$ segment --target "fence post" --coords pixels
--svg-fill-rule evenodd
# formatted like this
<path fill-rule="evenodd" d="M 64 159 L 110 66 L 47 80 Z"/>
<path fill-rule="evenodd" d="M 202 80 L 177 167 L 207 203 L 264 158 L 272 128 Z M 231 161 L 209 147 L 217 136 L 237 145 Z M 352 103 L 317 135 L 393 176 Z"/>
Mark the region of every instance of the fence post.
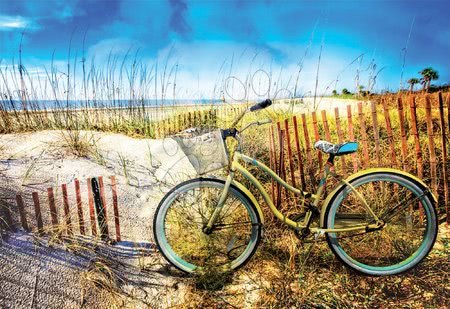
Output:
<path fill-rule="evenodd" d="M 446 102 L 447 106 L 447 121 L 449 129 L 449 136 L 450 134 L 450 94 L 447 94 Z"/>
<path fill-rule="evenodd" d="M 79 227 L 81 235 L 85 235 L 85 231 L 84 220 L 83 216 L 82 203 L 80 191 L 80 184 L 78 179 L 75 179 L 75 189 L 76 193 L 77 209 L 79 221 Z"/>
<path fill-rule="evenodd" d="M 103 181 L 103 177 L 101 176 L 98 177 L 98 182 L 100 190 L 100 195 L 102 200 L 103 206 L 103 207 L 105 210 L 105 218 L 107 222 L 107 205 L 105 195 L 104 185 Z"/>
<path fill-rule="evenodd" d="M 313 126 L 314 131 L 315 139 L 316 142 L 320 140 L 320 137 L 318 129 L 317 121 L 317 117 L 316 112 L 312 112 Z M 319 168 L 322 167 L 322 155 L 321 151 L 317 151 L 318 158 L 319 164 Z"/>
<path fill-rule="evenodd" d="M 326 139 L 328 142 L 332 142 L 331 139 L 330 131 L 327 118 L 326 111 L 324 110 L 321 111 L 322 120 L 324 128 L 325 135 Z"/>
<path fill-rule="evenodd" d="M 58 219 L 54 196 L 53 187 L 52 189 L 51 187 L 47 189 L 49 206 L 50 210 L 51 219 L 53 230 L 54 233 L 58 228 Z"/>
<path fill-rule="evenodd" d="M 289 166 L 291 178 L 291 180 L 293 187 L 296 187 L 296 184 L 294 174 L 294 167 L 292 154 L 289 127 L 288 119 L 285 119 L 284 123 L 285 127 L 285 130 L 286 134 L 285 134 L 287 146 L 288 154 Z"/>
<path fill-rule="evenodd" d="M 398 167 L 396 155 L 392 129 L 390 119 L 389 111 L 387 107 L 386 101 L 385 99 L 381 99 L 383 109 L 384 113 L 384 116 L 386 124 L 388 139 L 389 144 L 391 153 L 391 162 L 392 162 L 391 166 L 396 167 Z"/>
<path fill-rule="evenodd" d="M 270 126 L 270 133 L 269 137 L 270 141 L 270 146 L 269 150 L 270 158 L 271 169 L 275 171 L 277 171 L 276 157 L 275 150 L 275 144 L 274 137 L 273 126 Z M 276 198 L 275 200 L 276 195 L 275 194 L 275 182 L 273 178 L 271 176 L 272 201 L 273 200 L 276 205 Z"/>
<path fill-rule="evenodd" d="M 187 119 L 188 113 L 183 113 L 183 130 L 188 128 L 189 126 L 188 117 Z"/>
<path fill-rule="evenodd" d="M 284 151 L 284 145 L 283 141 L 284 141 L 283 133 L 284 133 L 280 126 L 279 121 L 277 124 L 278 128 L 279 140 L 279 148 L 280 152 L 279 163 L 279 170 L 278 174 L 281 176 L 282 180 L 285 180 L 285 172 Z M 282 190 L 285 195 L 286 190 L 283 190 L 283 188 L 277 181 L 277 207 L 279 208 L 281 204 L 281 198 Z"/>
<path fill-rule="evenodd" d="M 354 135 L 354 131 L 352 115 L 351 105 L 347 105 L 347 115 L 348 125 L 349 139 L 352 141 L 356 140 L 355 139 Z M 351 153 L 353 165 L 353 172 L 355 172 L 356 173 L 358 169 L 358 163 L 356 157 L 356 153 L 353 153 L 352 155 Z"/>
<path fill-rule="evenodd" d="M 410 100 L 411 117 L 412 125 L 412 129 L 415 142 L 415 152 L 417 164 L 417 173 L 419 178 L 423 178 L 423 162 L 422 155 L 419 138 L 417 125 L 416 106 L 415 97 L 411 95 Z"/>
<path fill-rule="evenodd" d="M 38 228 L 38 232 L 39 234 L 43 232 L 43 224 L 40 206 L 39 195 L 37 192 L 33 192 L 32 194 L 34 205 L 36 219 Z"/>
<path fill-rule="evenodd" d="M 374 136 L 375 144 L 375 149 L 377 160 L 378 167 L 382 165 L 382 162 L 381 164 L 380 148 L 379 129 L 377 117 L 376 103 L 373 100 L 371 103 L 372 119 Z"/>
<path fill-rule="evenodd" d="M 447 171 L 447 149 L 446 142 L 447 144 L 446 135 L 445 119 L 442 92 L 438 92 L 438 100 L 441 131 L 441 141 L 442 163 L 442 169 L 444 188 L 444 200 L 446 212 L 446 220 L 447 224 L 450 224 L 450 216 L 449 193 L 449 183 Z M 450 129 L 450 121 L 448 124 Z M 447 100 L 447 104 L 449 103 Z"/>
<path fill-rule="evenodd" d="M 432 120 L 431 109 L 431 103 L 429 95 L 426 95 L 425 99 L 426 109 L 425 107 L 426 113 L 427 132 L 428 138 L 428 145 L 430 157 L 430 164 L 431 184 L 432 190 L 435 195 L 438 196 L 437 189 L 438 184 L 437 179 L 437 164 L 435 151 L 434 136 Z"/>
<path fill-rule="evenodd" d="M 119 216 L 118 203 L 117 192 L 116 179 L 114 175 L 110 177 L 111 181 L 112 194 L 115 223 L 116 238 L 117 242 L 121 242 L 120 223 Z"/>
<path fill-rule="evenodd" d="M 97 235 L 96 223 L 95 214 L 94 203 L 94 199 L 92 191 L 92 184 L 91 186 L 92 181 L 90 177 L 89 179 L 88 177 L 87 182 L 88 197 L 89 211 L 91 227 L 91 230 L 92 236 L 96 237 Z"/>
<path fill-rule="evenodd" d="M 299 170 L 301 186 L 301 187 L 304 191 L 306 186 L 304 171 L 303 159 L 301 154 L 300 139 L 299 141 L 298 127 L 297 118 L 295 115 L 293 118 L 294 131 L 294 135 L 296 146 L 297 154 L 298 158 Z"/>
<path fill-rule="evenodd" d="M 311 152 L 311 146 L 309 134 L 307 126 L 306 117 L 305 113 L 301 114 L 303 130 L 305 141 L 306 151 L 308 163 L 308 169 L 311 183 L 314 184 L 315 180 L 313 168 L 313 162 Z M 305 182 L 305 186 L 306 188 L 306 184 Z"/>
<path fill-rule="evenodd" d="M 195 115 L 192 115 L 192 112 L 189 112 L 189 126 L 191 127 L 195 127 Z"/>
<path fill-rule="evenodd" d="M 98 226 L 99 224 L 100 237 L 104 240 L 108 238 L 109 236 L 106 213 L 106 209 L 104 208 L 103 199 L 101 196 L 101 192 L 100 181 L 96 178 L 92 178 L 91 182 L 93 195 L 94 196 L 94 200 L 97 216 Z"/>
<path fill-rule="evenodd" d="M 21 223 L 22 226 L 25 231 L 29 232 L 30 230 L 27 222 L 25 209 L 24 207 L 24 203 L 21 195 L 20 194 L 16 194 L 16 200 L 19 212 Z"/>
<path fill-rule="evenodd" d="M 65 216 L 65 222 L 67 230 L 67 234 L 70 236 L 72 236 L 73 235 L 71 219 L 70 213 L 68 196 L 67 191 L 67 187 L 66 183 L 61 185 L 62 189 L 63 199 L 63 204 Z"/>
<path fill-rule="evenodd" d="M 337 106 L 335 109 L 335 113 L 336 129 L 338 137 L 338 141 L 339 143 L 343 143 L 343 133 L 341 127 L 340 120 L 339 109 Z M 343 175 L 345 176 L 347 172 L 346 163 L 344 156 L 341 156 L 341 160 Z"/>
<path fill-rule="evenodd" d="M 406 162 L 407 156 L 407 143 L 405 125 L 405 116 L 403 106 L 402 98 L 398 96 L 397 101 L 397 107 L 399 116 L 400 128 L 401 137 L 402 161 L 402 165 L 404 170 L 407 171 L 407 160 Z"/>
<path fill-rule="evenodd" d="M 360 124 L 360 132 L 362 137 L 363 149 L 363 153 L 364 157 L 362 163 L 363 161 L 363 166 L 365 169 L 368 165 L 369 161 L 368 147 L 367 142 L 368 144 L 365 122 L 362 105 L 362 102 L 358 102 L 358 112 Z"/>

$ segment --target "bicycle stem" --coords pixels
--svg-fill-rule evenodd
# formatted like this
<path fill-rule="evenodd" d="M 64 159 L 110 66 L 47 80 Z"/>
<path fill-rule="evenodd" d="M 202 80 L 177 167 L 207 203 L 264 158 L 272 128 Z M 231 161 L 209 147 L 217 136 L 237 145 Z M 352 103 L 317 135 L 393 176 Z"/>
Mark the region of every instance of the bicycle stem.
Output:
<path fill-rule="evenodd" d="M 244 116 L 249 110 L 250 109 L 244 109 L 237 117 L 230 126 L 232 128 L 234 128 L 238 123 Z"/>

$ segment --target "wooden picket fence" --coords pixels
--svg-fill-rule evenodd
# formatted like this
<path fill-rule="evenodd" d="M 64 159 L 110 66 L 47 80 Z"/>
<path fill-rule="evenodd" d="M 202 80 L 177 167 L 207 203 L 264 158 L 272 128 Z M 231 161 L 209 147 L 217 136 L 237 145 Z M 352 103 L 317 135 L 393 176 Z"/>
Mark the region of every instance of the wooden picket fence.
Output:
<path fill-rule="evenodd" d="M 440 219 L 446 218 L 447 223 L 450 223 L 449 195 L 449 174 L 448 153 L 450 130 L 450 94 L 438 93 L 434 95 L 412 95 L 400 97 L 382 97 L 369 103 L 358 102 L 356 111 L 351 105 L 346 106 L 346 114 L 339 108 L 334 108 L 334 115 L 330 115 L 328 111 L 313 112 L 309 114 L 301 114 L 277 123 L 271 127 L 269 137 L 270 167 L 278 172 L 281 178 L 303 189 L 314 190 L 318 174 L 316 173 L 323 164 L 325 159 L 322 153 L 312 148 L 316 140 L 326 140 L 336 144 L 357 139 L 362 149 L 353 155 L 340 157 L 337 163 L 337 170 L 345 176 L 369 167 L 389 167 L 401 169 L 416 175 L 427 183 L 438 198 L 438 207 Z M 271 181 L 271 191 L 273 200 L 280 206 L 282 196 L 287 194 L 280 185 Z"/>
<path fill-rule="evenodd" d="M 229 119 L 232 119 L 238 115 L 245 107 L 241 105 L 231 105 L 225 106 L 221 105 L 216 107 L 212 107 L 208 109 L 196 110 L 175 114 L 155 124 L 153 129 L 155 133 L 156 138 L 163 138 L 174 134 L 186 129 L 194 127 L 210 127 L 216 128 L 222 125 L 221 121 L 223 122 Z"/>
<path fill-rule="evenodd" d="M 16 205 L 4 205 L 0 211 L 0 224 L 7 230 L 16 230 L 19 223 L 23 230 L 29 232 L 34 232 L 40 234 L 47 234 L 51 233 L 60 235 L 65 234 L 70 237 L 76 234 L 86 236 L 100 237 L 104 239 L 109 239 L 109 235 L 107 211 L 107 206 L 103 177 L 88 178 L 86 182 L 89 219 L 89 226 L 87 226 L 87 221 L 84 217 L 83 205 L 80 182 L 78 179 L 74 179 L 75 203 L 77 218 L 73 221 L 71 215 L 67 183 L 61 185 L 62 199 L 62 209 L 57 208 L 55 198 L 55 188 L 51 187 L 47 189 L 47 195 L 48 211 L 42 210 L 41 195 L 37 192 L 31 192 L 34 209 L 34 214 L 27 213 L 23 195 L 19 193 L 16 196 Z M 118 207 L 117 186 L 115 176 L 110 176 L 112 194 L 112 203 L 114 216 L 115 236 L 116 241 L 121 241 L 119 208 Z M 50 214 L 51 226 L 44 226 L 43 214 Z M 14 219 L 18 218 L 20 222 Z M 99 201 L 96 201 L 97 196 Z"/>

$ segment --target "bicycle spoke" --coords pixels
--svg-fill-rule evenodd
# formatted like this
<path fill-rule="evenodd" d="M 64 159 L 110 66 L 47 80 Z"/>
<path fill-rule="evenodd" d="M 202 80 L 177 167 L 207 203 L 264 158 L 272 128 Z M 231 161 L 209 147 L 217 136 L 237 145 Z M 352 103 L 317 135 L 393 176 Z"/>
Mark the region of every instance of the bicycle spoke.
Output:
<path fill-rule="evenodd" d="M 215 209 L 222 193 L 222 188 L 206 187 L 199 186 L 184 192 L 178 192 L 166 214 L 164 226 L 167 243 L 178 257 L 192 264 L 204 267 L 217 267 L 234 261 L 242 255 L 251 241 L 252 234 L 256 231 L 253 227 L 261 224 L 252 222 L 247 209 L 237 195 L 230 193 L 224 204 L 220 215 L 217 219 L 210 233 L 205 233 L 203 230 Z"/>
<path fill-rule="evenodd" d="M 431 207 L 426 204 L 428 199 L 426 190 L 418 192 L 410 188 L 416 188 L 409 180 L 399 176 L 378 176 L 374 173 L 363 177 L 353 182 L 352 186 L 363 196 L 370 208 L 378 218 L 385 223 L 377 229 L 372 229 L 365 232 L 353 232 L 334 234 L 327 238 L 334 240 L 331 245 L 333 252 L 341 258 L 344 263 L 353 268 L 368 274 L 394 274 L 412 267 L 422 259 L 424 255 L 417 255 L 422 251 L 431 249 L 433 243 L 425 237 L 431 231 L 424 214 L 423 207 Z M 361 202 L 356 198 L 354 193 L 345 191 L 345 194 L 333 208 L 334 227 L 338 227 L 346 222 L 356 225 L 357 222 L 369 224 L 374 224 L 375 220 L 364 210 Z M 427 242 L 426 250 L 422 245 Z M 326 221 L 330 222 L 329 216 Z"/>

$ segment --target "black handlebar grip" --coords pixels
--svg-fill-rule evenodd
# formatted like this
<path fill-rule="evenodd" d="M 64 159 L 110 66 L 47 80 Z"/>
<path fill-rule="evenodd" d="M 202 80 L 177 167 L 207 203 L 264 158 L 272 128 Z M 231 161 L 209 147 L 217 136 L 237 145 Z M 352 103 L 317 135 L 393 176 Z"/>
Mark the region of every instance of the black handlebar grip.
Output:
<path fill-rule="evenodd" d="M 254 105 L 255 106 L 250 107 L 250 110 L 251 112 L 263 109 L 271 105 L 272 105 L 272 100 L 268 99 L 267 99 L 263 101 Z"/>

